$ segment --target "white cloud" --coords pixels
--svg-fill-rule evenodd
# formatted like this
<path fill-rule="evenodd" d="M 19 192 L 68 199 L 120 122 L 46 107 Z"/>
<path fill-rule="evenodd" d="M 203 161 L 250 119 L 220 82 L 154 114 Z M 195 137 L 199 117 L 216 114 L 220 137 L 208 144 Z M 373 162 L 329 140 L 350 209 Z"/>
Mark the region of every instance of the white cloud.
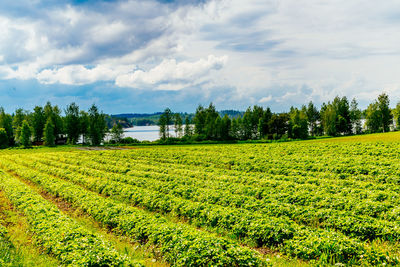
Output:
<path fill-rule="evenodd" d="M 143 88 L 149 88 L 165 90 L 178 90 L 190 85 L 196 84 L 196 82 L 200 80 L 212 70 L 217 70 L 222 68 L 227 63 L 227 56 L 217 57 L 213 55 L 209 55 L 206 59 L 201 59 L 195 62 L 188 62 L 186 61 L 178 62 L 174 59 L 163 60 L 160 64 L 147 71 L 137 70 L 132 73 L 125 74 L 117 77 L 116 84 L 123 87 Z"/>
<path fill-rule="evenodd" d="M 261 103 L 267 103 L 271 101 L 272 99 L 272 95 L 269 95 L 269 96 L 261 98 L 258 102 Z"/>
<path fill-rule="evenodd" d="M 395 0 L 388 0 L 383 3 L 359 0 L 350 1 L 342 0 L 335 1 L 311 0 L 305 2 L 292 0 L 210 0 L 203 4 L 165 4 L 155 1 L 124 0 L 113 2 L 80 6 L 59 4 L 50 8 L 37 7 L 31 15 L 26 13 L 20 15 L 0 14 L 0 79 L 37 79 L 40 83 L 78 85 L 107 81 L 121 87 L 150 90 L 180 90 L 194 86 L 206 97 L 211 96 L 217 98 L 218 88 L 230 88 L 233 94 L 232 101 L 276 105 L 283 108 L 297 102 L 312 99 L 328 101 L 337 94 L 369 100 L 373 99 L 380 90 L 387 90 L 393 95 L 400 86 L 400 77 L 395 70 L 400 69 L 400 18 L 400 3 Z M 29 1 L 29 9 L 33 10 L 38 3 Z M 300 89 L 304 86 L 310 87 L 310 92 L 305 93 Z"/>
<path fill-rule="evenodd" d="M 56 83 L 72 85 L 81 85 L 93 83 L 100 81 L 110 81 L 115 79 L 119 74 L 128 72 L 134 66 L 120 66 L 117 68 L 113 68 L 109 66 L 99 65 L 93 68 L 87 68 L 81 65 L 70 65 L 65 67 L 53 69 L 46 69 L 42 71 L 37 75 L 37 79 L 42 83 L 47 84 L 54 84 Z"/>

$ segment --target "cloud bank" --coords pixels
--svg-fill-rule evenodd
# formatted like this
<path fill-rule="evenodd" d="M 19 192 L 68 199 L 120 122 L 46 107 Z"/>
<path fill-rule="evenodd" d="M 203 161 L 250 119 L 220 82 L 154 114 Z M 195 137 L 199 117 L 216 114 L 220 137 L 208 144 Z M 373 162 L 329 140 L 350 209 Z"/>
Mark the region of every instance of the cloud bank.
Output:
<path fill-rule="evenodd" d="M 15 1 L 6 0 L 0 3 L 0 96 L 6 101 L 0 104 L 13 109 L 20 103 L 18 99 L 31 90 L 35 92 L 31 104 L 40 104 L 43 99 L 49 98 L 61 104 L 71 100 L 86 103 L 97 101 L 107 112 L 156 111 L 168 106 L 176 110 L 193 111 L 197 104 L 213 101 L 218 107 L 242 109 L 253 104 L 267 105 L 276 111 L 286 110 L 292 105 L 299 105 L 311 100 L 319 104 L 339 94 L 357 98 L 363 107 L 382 91 L 387 92 L 396 103 L 400 98 L 400 77 L 397 72 L 400 67 L 400 18 L 400 5 L 398 1 L 390 0 L 380 3 L 360 1 L 334 1 L 312 0 L 305 2 L 290 0 L 264 0 L 154 1 L 125 0 L 113 1 L 31 1 L 27 0 Z M 129 97 L 141 99 L 132 102 Z"/>

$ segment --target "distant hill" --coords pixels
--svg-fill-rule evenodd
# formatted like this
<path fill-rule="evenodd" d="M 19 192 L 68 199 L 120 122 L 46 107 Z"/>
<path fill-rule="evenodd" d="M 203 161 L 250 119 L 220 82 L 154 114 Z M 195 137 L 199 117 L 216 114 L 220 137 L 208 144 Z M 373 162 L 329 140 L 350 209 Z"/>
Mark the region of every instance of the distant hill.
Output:
<path fill-rule="evenodd" d="M 134 118 L 142 118 L 155 116 L 159 115 L 158 116 L 162 114 L 162 112 L 157 112 L 153 113 L 127 113 L 111 115 L 111 117 L 121 118 L 125 118 L 129 119 Z"/>
<path fill-rule="evenodd" d="M 222 110 L 220 111 L 219 112 L 220 116 L 222 117 L 226 115 L 227 115 L 231 118 L 234 118 L 241 117 L 245 114 L 244 113 L 243 111 L 233 110 Z"/>
<path fill-rule="evenodd" d="M 129 122 L 129 125 L 136 126 L 142 126 L 157 125 L 161 114 L 163 113 L 161 112 L 156 112 L 154 113 L 127 113 L 117 114 L 111 115 L 111 118 Z M 243 111 L 231 110 L 221 110 L 223 111 L 219 111 L 219 112 L 222 117 L 226 114 L 231 118 L 234 118 L 243 116 L 244 112 Z M 194 116 L 194 113 L 179 113 L 181 116 L 183 121 L 185 120 L 186 116 L 189 116 L 189 119 L 192 120 Z"/>
<path fill-rule="evenodd" d="M 107 115 L 106 116 L 106 120 L 107 126 L 109 129 L 113 127 L 114 124 L 121 124 L 123 128 L 129 128 L 133 126 L 133 125 L 127 118 L 121 117 L 115 117 Z"/>

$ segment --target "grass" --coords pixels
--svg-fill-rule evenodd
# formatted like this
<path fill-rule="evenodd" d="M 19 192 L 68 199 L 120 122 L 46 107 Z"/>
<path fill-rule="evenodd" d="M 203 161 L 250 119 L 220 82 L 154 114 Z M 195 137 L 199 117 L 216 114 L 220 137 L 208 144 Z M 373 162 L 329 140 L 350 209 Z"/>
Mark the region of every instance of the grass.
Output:
<path fill-rule="evenodd" d="M 34 238 L 29 232 L 28 227 L 28 223 L 25 217 L 16 210 L 14 208 L 4 195 L 4 193 L 0 190 L 0 223 L 6 227 L 8 232 L 8 238 L 15 248 L 15 251 L 10 251 L 12 260 L 8 266 L 41 266 L 39 267 L 55 266 L 59 265 L 58 261 L 49 255 L 45 251 L 41 251 L 35 244 Z M 0 255 L 5 255 L 3 249 Z"/>
<path fill-rule="evenodd" d="M 35 246 L 35 240 L 29 232 L 26 218 L 12 207 L 0 190 L 0 224 L 5 225 L 8 231 L 8 237 L 16 249 L 12 249 L 6 244 L 0 243 L 0 267 L 1 265 L 1 258 L 12 257 L 14 262 L 11 266 L 57 266 L 58 262 L 53 258 Z M 151 255 L 151 248 L 147 248 L 140 245 L 125 237 L 119 236 L 109 231 L 104 227 L 78 209 L 73 209 L 69 207 L 64 207 L 65 203 L 58 199 L 45 195 L 46 199 L 56 204 L 64 213 L 73 218 L 90 230 L 103 236 L 112 243 L 117 250 L 127 255 L 131 258 L 143 261 L 146 266 L 168 266 L 159 259 Z M 400 141 L 400 132 L 387 132 L 389 133 L 369 134 L 339 137 L 321 138 L 298 141 L 290 141 L 294 143 L 302 142 L 303 144 L 324 143 L 330 144 L 339 143 L 388 143 Z M 304 261 L 283 256 L 280 253 L 266 249 L 258 249 L 267 257 L 274 266 L 304 266 L 313 265 L 318 263 Z M 47 147 L 35 147 L 28 149 L 13 148 L 0 151 L 0 154 L 32 153 L 77 151 L 77 148 L 82 148 L 82 146 L 69 146 Z M 400 245 L 396 242 L 389 242 L 376 239 L 370 243 L 371 247 L 383 248 L 391 254 L 398 254 L 400 250 Z M 161 146 L 154 145 L 150 147 L 124 147 L 126 148 L 150 150 L 165 147 L 165 145 Z M 203 146 L 206 144 L 179 144 L 174 146 L 175 148 L 193 146 Z M 229 146 L 251 146 L 252 143 L 241 142 L 237 144 L 229 144 Z M 214 142 L 213 146 L 225 146 L 228 144 L 215 144 Z M 266 144 L 272 146 L 279 145 L 274 143 Z M 41 191 L 37 187 L 36 190 Z"/>

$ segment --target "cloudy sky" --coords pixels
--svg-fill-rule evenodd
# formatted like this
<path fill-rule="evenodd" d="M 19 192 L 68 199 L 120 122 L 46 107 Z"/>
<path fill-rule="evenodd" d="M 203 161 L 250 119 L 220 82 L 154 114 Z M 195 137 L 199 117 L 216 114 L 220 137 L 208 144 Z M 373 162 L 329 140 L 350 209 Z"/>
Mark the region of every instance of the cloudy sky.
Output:
<path fill-rule="evenodd" d="M 44 105 L 47 100 L 62 107 L 74 101 L 85 109 L 94 102 L 106 113 L 153 112 L 169 107 L 174 111 L 194 111 L 198 104 L 208 105 L 211 101 L 220 109 L 244 109 L 250 105 L 270 106 L 276 112 L 288 110 L 291 105 L 299 106 L 311 100 L 319 105 L 337 95 L 357 98 L 362 108 L 383 92 L 388 93 L 393 104 L 400 101 L 400 0 L 375 1 L 359 0 L 203 0 L 141 0 L 98 1 L 92 0 L 2 0 L 0 4 L 0 104 L 10 113 L 17 107 L 31 108 L 36 105 Z"/>

